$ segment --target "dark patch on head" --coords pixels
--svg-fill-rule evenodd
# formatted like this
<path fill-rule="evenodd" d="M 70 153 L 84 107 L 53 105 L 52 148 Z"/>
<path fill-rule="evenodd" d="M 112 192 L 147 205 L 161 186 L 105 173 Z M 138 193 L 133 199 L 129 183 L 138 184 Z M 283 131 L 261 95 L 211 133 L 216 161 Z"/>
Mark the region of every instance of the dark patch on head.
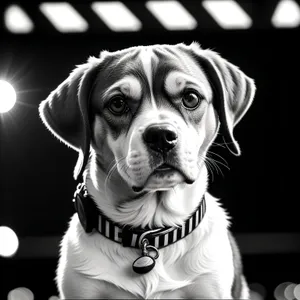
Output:
<path fill-rule="evenodd" d="M 97 83 L 100 86 L 96 89 L 99 94 L 93 96 L 94 100 L 91 110 L 91 119 L 93 122 L 95 114 L 97 114 L 104 118 L 106 123 L 109 128 L 113 138 L 117 139 L 121 133 L 127 134 L 133 122 L 136 118 L 143 107 L 145 102 L 151 101 L 151 95 L 150 86 L 146 75 L 144 71 L 143 64 L 139 56 L 143 48 L 136 48 L 123 52 L 106 56 L 101 66 L 101 72 L 99 72 Z M 185 64 L 183 59 L 178 52 L 187 52 L 184 47 L 172 48 L 166 45 L 150 49 L 157 59 L 152 59 L 151 63 L 152 73 L 153 94 L 157 107 L 165 106 L 178 113 L 186 123 L 199 123 L 202 118 L 202 115 L 197 108 L 195 111 L 188 111 L 182 106 L 180 101 L 174 101 L 166 91 L 164 87 L 165 80 L 170 72 L 175 71 L 183 72 L 188 74 L 190 73 Z M 142 93 L 140 101 L 133 103 L 128 99 L 130 110 L 123 115 L 119 116 L 115 116 L 105 108 L 103 101 L 103 91 L 107 90 L 111 85 L 128 75 L 132 75 L 139 81 L 142 87 Z M 191 51 L 187 54 L 191 56 Z"/>
<path fill-rule="evenodd" d="M 161 49 L 159 48 L 152 50 L 159 59 L 159 63 L 157 65 L 155 71 L 154 69 L 152 75 L 153 89 L 154 97 L 156 101 L 157 106 L 160 107 L 163 105 L 169 107 L 174 110 L 178 112 L 182 117 L 185 121 L 185 117 L 180 108 L 174 102 L 165 90 L 164 86 L 167 76 L 173 71 L 183 71 L 179 66 L 178 62 L 176 57 L 170 57 L 170 55 L 164 52 L 170 49 L 166 48 Z"/>
<path fill-rule="evenodd" d="M 139 49 L 134 49 L 131 55 L 129 52 L 125 53 L 117 54 L 114 56 L 108 56 L 104 59 L 102 71 L 98 76 L 98 86 L 97 91 L 100 94 L 96 95 L 94 91 L 93 97 L 94 101 L 91 110 L 91 120 L 94 121 L 94 115 L 97 114 L 101 116 L 104 120 L 111 132 L 113 139 L 116 139 L 122 133 L 126 132 L 129 127 L 132 114 L 137 108 L 130 106 L 131 110 L 120 116 L 115 116 L 106 108 L 107 100 L 104 104 L 103 91 L 107 90 L 111 85 L 129 75 L 136 77 L 140 82 L 142 86 L 149 90 L 150 88 L 144 73 L 141 63 L 138 61 Z"/>
<path fill-rule="evenodd" d="M 169 107 L 174 110 L 178 112 L 187 124 L 192 123 L 198 124 L 202 119 L 203 113 L 200 112 L 199 107 L 193 111 L 186 110 L 181 104 L 181 102 L 175 101 L 168 94 L 164 87 L 164 84 L 168 75 L 172 72 L 175 71 L 181 72 L 190 75 L 188 70 L 186 68 L 182 57 L 173 49 L 167 47 L 162 49 L 159 48 L 152 51 L 158 56 L 160 60 L 158 65 L 153 76 L 153 86 L 154 94 L 156 101 L 158 107 L 162 105 Z"/>

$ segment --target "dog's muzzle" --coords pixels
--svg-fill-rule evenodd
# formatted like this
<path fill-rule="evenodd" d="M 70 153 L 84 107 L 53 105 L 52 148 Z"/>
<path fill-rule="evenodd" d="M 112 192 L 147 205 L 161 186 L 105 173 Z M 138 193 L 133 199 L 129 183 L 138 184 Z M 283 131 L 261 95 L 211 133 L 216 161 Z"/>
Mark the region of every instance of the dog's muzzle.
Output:
<path fill-rule="evenodd" d="M 143 139 L 145 143 L 148 147 L 154 151 L 159 152 L 163 154 L 165 154 L 169 151 L 174 148 L 177 143 L 177 140 L 178 136 L 176 130 L 172 125 L 168 124 L 153 124 L 155 125 L 150 125 L 145 131 L 143 134 Z"/>
<path fill-rule="evenodd" d="M 178 150 L 180 139 L 176 128 L 172 124 L 166 123 L 152 124 L 145 128 L 142 137 L 144 143 L 150 153 L 149 153 L 152 163 L 152 171 L 148 178 L 142 186 L 132 186 L 133 192 L 141 192 L 145 187 L 158 188 L 160 189 L 165 188 L 169 188 L 179 183 L 184 182 L 190 184 L 195 182 L 187 176 L 180 163 L 178 155 Z"/>

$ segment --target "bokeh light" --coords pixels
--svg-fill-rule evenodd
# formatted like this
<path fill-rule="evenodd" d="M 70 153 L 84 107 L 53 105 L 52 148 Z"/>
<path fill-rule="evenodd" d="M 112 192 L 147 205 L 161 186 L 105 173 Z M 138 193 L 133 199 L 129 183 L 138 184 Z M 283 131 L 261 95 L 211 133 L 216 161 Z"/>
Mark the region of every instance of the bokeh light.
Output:
<path fill-rule="evenodd" d="M 12 85 L 8 82 L 4 80 L 0 80 L 0 113 L 4 113 L 7 112 L 12 109 L 16 102 L 16 93 Z"/>
<path fill-rule="evenodd" d="M 294 289 L 294 295 L 297 300 L 300 300 L 300 284 L 298 284 Z"/>
<path fill-rule="evenodd" d="M 19 242 L 18 238 L 16 234 L 11 228 L 4 226 L 0 226 L 0 256 L 7 257 L 9 257 L 15 254 L 18 249 L 19 243 Z"/>
<path fill-rule="evenodd" d="M 285 296 L 285 291 L 288 286 L 294 283 L 291 282 L 285 282 L 280 284 L 275 288 L 274 292 L 274 296 L 276 300 L 287 300 L 287 298 Z"/>
<path fill-rule="evenodd" d="M 251 296 L 251 300 L 256 299 L 265 299 L 267 292 L 266 288 L 261 284 L 259 283 L 254 282 L 256 283 L 253 283 L 249 284 L 249 286 L 251 290 L 255 295 L 255 296 L 253 299 Z M 261 297 L 259 297 L 255 294 L 257 294 Z"/>
<path fill-rule="evenodd" d="M 295 298 L 294 294 L 294 290 L 296 286 L 296 285 L 297 284 L 294 283 L 290 284 L 286 287 L 284 291 L 284 295 L 286 299 L 287 300 L 294 300 Z"/>
<path fill-rule="evenodd" d="M 32 292 L 32 291 L 27 288 L 23 287 L 20 287 L 10 291 L 7 298 L 9 300 L 34 300 L 34 296 Z"/>
<path fill-rule="evenodd" d="M 250 299 L 253 300 L 264 300 L 264 297 L 259 293 L 255 291 L 251 290 L 250 293 Z"/>

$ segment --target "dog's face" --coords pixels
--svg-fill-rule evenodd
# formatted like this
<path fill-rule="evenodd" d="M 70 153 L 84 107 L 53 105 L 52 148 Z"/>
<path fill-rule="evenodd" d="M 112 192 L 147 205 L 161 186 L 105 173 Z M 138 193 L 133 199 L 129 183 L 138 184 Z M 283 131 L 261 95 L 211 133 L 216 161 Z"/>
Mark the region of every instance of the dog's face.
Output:
<path fill-rule="evenodd" d="M 94 121 L 92 125 L 93 139 L 93 145 L 95 152 L 102 156 L 109 152 L 113 153 L 111 160 L 115 162 L 119 173 L 128 184 L 136 190 L 162 190 L 171 188 L 179 183 L 186 182 L 191 183 L 196 180 L 206 151 L 217 131 L 217 118 L 212 103 L 212 89 L 203 71 L 187 53 L 173 47 L 163 46 L 133 48 L 123 54 L 109 54 L 107 66 L 98 74 L 91 101 L 94 117 Z M 105 168 L 108 169 L 111 161 L 107 161 Z"/>
<path fill-rule="evenodd" d="M 197 178 L 204 161 L 207 150 L 213 141 L 220 125 L 222 132 L 230 150 L 239 155 L 239 147 L 232 134 L 233 128 L 242 117 L 252 102 L 255 90 L 253 81 L 232 65 L 210 50 L 202 50 L 195 42 L 189 46 L 179 44 L 174 46 L 162 45 L 135 47 L 112 53 L 102 52 L 99 59 L 91 58 L 87 64 L 78 67 L 41 105 L 40 112 L 43 120 L 51 131 L 63 141 L 80 152 L 79 163 L 75 172 L 78 174 L 85 165 L 91 147 L 97 158 L 97 162 L 108 177 L 117 172 L 127 185 L 137 192 L 144 190 L 164 190 L 172 188 L 180 183 L 193 183 Z"/>

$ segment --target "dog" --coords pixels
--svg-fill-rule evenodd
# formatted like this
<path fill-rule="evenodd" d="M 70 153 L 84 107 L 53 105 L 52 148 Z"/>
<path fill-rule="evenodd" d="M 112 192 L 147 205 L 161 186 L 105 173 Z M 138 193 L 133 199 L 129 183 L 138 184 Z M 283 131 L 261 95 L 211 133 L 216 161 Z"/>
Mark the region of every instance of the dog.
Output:
<path fill-rule="evenodd" d="M 56 281 L 61 299 L 127 299 L 131 298 L 156 299 L 168 298 L 229 299 L 249 299 L 249 289 L 243 272 L 239 249 L 229 229 L 231 220 L 216 198 L 208 193 L 207 153 L 218 133 L 222 135 L 229 150 L 235 155 L 240 155 L 240 148 L 233 135 L 233 129 L 242 118 L 252 103 L 256 89 L 253 79 L 249 78 L 238 68 L 210 49 L 202 49 L 198 43 L 167 45 L 137 46 L 114 52 L 102 51 L 98 57 L 90 57 L 86 63 L 78 66 L 39 106 L 41 119 L 48 129 L 61 141 L 79 153 L 74 172 L 74 178 L 82 181 L 74 195 L 76 212 L 72 217 L 67 231 L 62 239 Z"/>

